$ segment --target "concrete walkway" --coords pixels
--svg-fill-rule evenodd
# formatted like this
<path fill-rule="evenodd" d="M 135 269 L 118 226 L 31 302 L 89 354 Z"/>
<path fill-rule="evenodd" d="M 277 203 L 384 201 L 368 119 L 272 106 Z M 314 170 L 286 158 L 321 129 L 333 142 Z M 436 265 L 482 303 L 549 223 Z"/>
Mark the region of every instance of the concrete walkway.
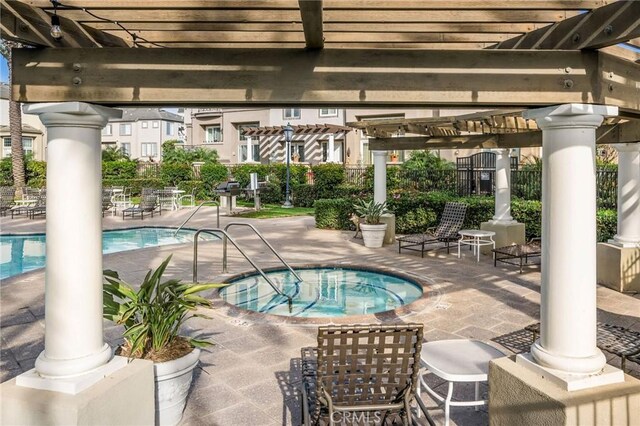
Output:
<path fill-rule="evenodd" d="M 348 232 L 317 230 L 312 217 L 250 220 L 291 264 L 346 262 L 371 266 L 377 265 L 417 275 L 433 283 L 427 289 L 429 301 L 424 309 L 407 317 L 395 318 L 388 314 L 370 316 L 371 322 L 416 321 L 425 324 L 425 339 L 472 338 L 486 341 L 508 353 L 526 350 L 532 337 L 523 327 L 539 320 L 539 267 L 534 266 L 519 275 L 516 268 L 507 265 L 494 268 L 489 256 L 482 256 L 479 264 L 469 251 L 464 250 L 462 259 L 445 252 L 431 253 L 423 259 L 413 254 L 398 254 L 396 245 L 380 249 L 367 249 Z M 217 344 L 202 355 L 202 368 L 197 371 L 182 425 L 278 425 L 299 424 L 300 347 L 315 345 L 316 326 L 286 325 L 276 318 L 267 321 L 228 307 L 217 298 L 211 321 L 197 319 L 189 325 L 212 339 Z M 44 271 L 38 270 L 2 281 L 0 303 L 2 339 L 1 356 L 1 382 L 32 368 L 38 354 L 43 350 L 44 322 Z M 165 276 L 191 281 L 192 246 L 188 244 L 162 247 L 108 255 L 104 256 L 104 267 L 118 271 L 125 280 L 138 283 L 150 268 L 155 267 L 171 253 L 174 258 Z M 603 287 L 598 287 L 598 320 L 640 330 L 640 296 L 623 295 Z M 204 242 L 200 251 L 199 281 L 216 281 L 221 279 L 221 242 Z M 121 217 L 107 217 L 104 221 L 104 229 L 140 226 L 178 226 L 191 211 L 181 210 L 150 219 L 122 221 Z M 277 266 L 275 259 L 244 230 L 237 229 L 238 240 L 261 266 Z M 1 218 L 2 233 L 44 232 L 44 220 Z M 451 417 L 454 425 L 485 424 L 489 421 L 486 410 L 475 411 L 471 408 L 453 408 Z M 190 228 L 215 227 L 214 208 L 204 208 L 190 224 Z M 236 274 L 250 269 L 248 263 L 231 249 L 230 272 Z M 105 336 L 113 346 L 119 343 L 120 330 L 105 321 Z M 640 366 L 628 362 L 631 374 L 640 377 Z M 431 411 L 435 421 L 443 422 L 442 409 Z M 458 396 L 465 397 L 473 394 L 472 386 L 462 389 Z M 222 225 L 243 219 L 222 217 Z M 619 358 L 609 357 L 611 365 L 619 365 Z M 437 387 L 445 383 L 431 378 L 432 384 Z M 488 389 L 484 385 L 480 390 L 485 396 Z"/>

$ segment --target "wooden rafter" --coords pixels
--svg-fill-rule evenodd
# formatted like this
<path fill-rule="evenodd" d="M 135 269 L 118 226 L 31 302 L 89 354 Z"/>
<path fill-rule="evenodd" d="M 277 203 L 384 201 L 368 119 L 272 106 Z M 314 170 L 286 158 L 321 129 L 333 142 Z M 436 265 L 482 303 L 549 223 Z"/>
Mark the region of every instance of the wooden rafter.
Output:
<path fill-rule="evenodd" d="M 323 22 L 323 0 L 299 0 L 299 5 L 302 22 L 304 30 L 304 36 L 307 49 L 320 49 L 324 47 Z"/>
<path fill-rule="evenodd" d="M 613 45 L 640 37 L 640 1 L 634 0 L 621 0 L 593 10 L 584 14 L 578 15 L 497 44 L 494 48 L 501 49 L 595 49 Z"/>

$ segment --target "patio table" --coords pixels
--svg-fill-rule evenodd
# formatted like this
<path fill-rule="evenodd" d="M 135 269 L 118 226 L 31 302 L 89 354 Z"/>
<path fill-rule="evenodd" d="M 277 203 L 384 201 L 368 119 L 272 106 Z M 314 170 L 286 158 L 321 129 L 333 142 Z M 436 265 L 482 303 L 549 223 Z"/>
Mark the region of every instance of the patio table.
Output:
<path fill-rule="evenodd" d="M 479 398 L 479 383 L 488 381 L 488 369 L 489 361 L 506 356 L 503 352 L 481 341 L 465 339 L 455 339 L 427 342 L 422 345 L 421 358 L 424 367 L 420 372 L 420 384 L 417 390 L 417 399 L 419 404 L 425 406 L 420 397 L 422 387 L 440 404 L 444 403 L 445 415 L 445 426 L 449 425 L 450 406 L 475 406 L 476 412 L 479 406 L 485 405 L 487 401 Z M 475 401 L 452 401 L 454 383 L 471 382 L 475 384 Z M 424 377 L 429 372 L 449 382 L 446 397 L 441 396 L 427 385 Z"/>
<path fill-rule="evenodd" d="M 492 245 L 493 249 L 495 249 L 495 242 L 493 238 L 496 232 L 483 230 L 472 230 L 468 229 L 466 230 L 461 230 L 457 233 L 462 237 L 458 241 L 458 258 L 461 258 L 461 250 L 460 252 L 461 245 L 469 245 L 473 250 L 474 255 L 477 255 L 477 262 L 479 262 L 480 256 L 480 248 L 485 245 Z"/>

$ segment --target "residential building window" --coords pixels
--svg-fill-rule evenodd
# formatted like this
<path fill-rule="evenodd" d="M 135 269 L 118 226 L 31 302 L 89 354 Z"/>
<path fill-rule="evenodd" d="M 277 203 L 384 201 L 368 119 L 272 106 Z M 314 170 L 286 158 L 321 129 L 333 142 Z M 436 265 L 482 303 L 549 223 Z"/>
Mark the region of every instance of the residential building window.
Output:
<path fill-rule="evenodd" d="M 260 162 L 260 157 L 259 146 L 257 142 L 256 140 L 256 142 L 252 142 L 251 150 L 252 152 L 252 156 L 251 161 L 258 162 Z M 241 144 L 243 145 L 239 145 L 239 156 L 240 162 L 246 162 L 247 160 L 247 145 L 245 144 Z"/>
<path fill-rule="evenodd" d="M 319 117 L 323 118 L 328 117 L 337 117 L 338 115 L 338 110 L 335 108 L 325 108 L 319 110 Z"/>
<path fill-rule="evenodd" d="M 165 122 L 165 134 L 168 135 L 173 135 L 174 131 L 174 123 L 172 122 Z"/>
<path fill-rule="evenodd" d="M 22 140 L 23 150 L 25 155 L 33 154 L 33 138 L 27 137 L 23 137 Z M 7 157 L 11 155 L 11 137 L 3 137 L 3 157 Z"/>
<path fill-rule="evenodd" d="M 6 137 L 4 138 L 3 139 L 3 157 L 7 157 L 11 155 L 11 139 L 10 137 Z"/>
<path fill-rule="evenodd" d="M 121 150 L 123 154 L 130 157 L 131 155 L 131 144 L 129 143 L 121 143 Z"/>
<path fill-rule="evenodd" d="M 283 119 L 287 120 L 288 119 L 300 119 L 301 117 L 301 109 L 299 108 L 284 108 L 283 111 Z"/>
<path fill-rule="evenodd" d="M 103 129 L 102 131 L 102 135 L 109 136 L 113 135 L 112 134 L 112 126 L 111 124 L 107 124 Z"/>
<path fill-rule="evenodd" d="M 122 123 L 124 124 L 120 124 L 120 135 L 126 136 L 132 134 L 132 131 L 131 124 L 127 123 L 128 124 Z"/>
<path fill-rule="evenodd" d="M 148 128 L 148 122 L 146 121 L 141 121 L 141 128 Z"/>
<path fill-rule="evenodd" d="M 246 141 L 247 137 L 245 136 L 245 132 L 248 128 L 252 128 L 259 127 L 261 123 L 257 122 L 251 122 L 253 123 L 234 124 L 234 125 L 238 130 L 239 140 L 242 141 Z"/>
<path fill-rule="evenodd" d="M 141 146 L 141 157 L 156 157 L 157 155 L 157 144 L 155 143 L 142 143 Z"/>
<path fill-rule="evenodd" d="M 157 121 L 153 121 L 152 123 L 152 127 L 155 128 L 159 128 L 159 122 Z"/>
<path fill-rule="evenodd" d="M 207 126 L 205 129 L 205 143 L 221 143 L 222 141 L 222 131 L 221 126 L 218 125 L 214 126 Z"/>
<path fill-rule="evenodd" d="M 304 144 L 305 143 L 302 142 L 298 143 L 291 143 L 291 161 L 305 162 Z"/>

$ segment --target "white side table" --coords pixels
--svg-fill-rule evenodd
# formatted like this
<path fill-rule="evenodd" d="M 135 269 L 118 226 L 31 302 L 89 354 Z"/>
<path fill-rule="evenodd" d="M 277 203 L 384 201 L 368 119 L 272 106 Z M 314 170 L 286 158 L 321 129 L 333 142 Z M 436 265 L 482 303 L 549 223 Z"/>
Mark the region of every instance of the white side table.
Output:
<path fill-rule="evenodd" d="M 462 237 L 458 241 L 458 258 L 462 257 L 460 250 L 461 245 L 469 245 L 473 250 L 474 255 L 477 255 L 477 263 L 480 259 L 480 247 L 486 245 L 492 245 L 493 249 L 495 249 L 495 242 L 493 238 L 496 232 L 483 230 L 461 230 L 457 233 Z"/>
<path fill-rule="evenodd" d="M 172 209 L 177 211 L 180 207 L 178 203 L 178 198 L 186 192 L 183 190 L 172 190 Z"/>
<path fill-rule="evenodd" d="M 419 404 L 424 405 L 420 397 L 422 387 L 440 404 L 444 404 L 445 414 L 445 426 L 449 425 L 450 406 L 475 406 L 477 411 L 479 406 L 486 404 L 487 400 L 481 400 L 479 394 L 479 383 L 488 381 L 488 366 L 490 360 L 506 356 L 503 352 L 481 341 L 464 339 L 426 342 L 422 345 L 421 358 L 424 367 L 420 372 L 420 384 L 417 389 L 417 399 Z M 453 391 L 453 385 L 457 382 L 475 382 L 475 401 L 452 401 Z M 443 379 L 448 381 L 448 391 L 446 397 L 441 396 L 428 386 L 423 376 L 430 372 Z"/>

